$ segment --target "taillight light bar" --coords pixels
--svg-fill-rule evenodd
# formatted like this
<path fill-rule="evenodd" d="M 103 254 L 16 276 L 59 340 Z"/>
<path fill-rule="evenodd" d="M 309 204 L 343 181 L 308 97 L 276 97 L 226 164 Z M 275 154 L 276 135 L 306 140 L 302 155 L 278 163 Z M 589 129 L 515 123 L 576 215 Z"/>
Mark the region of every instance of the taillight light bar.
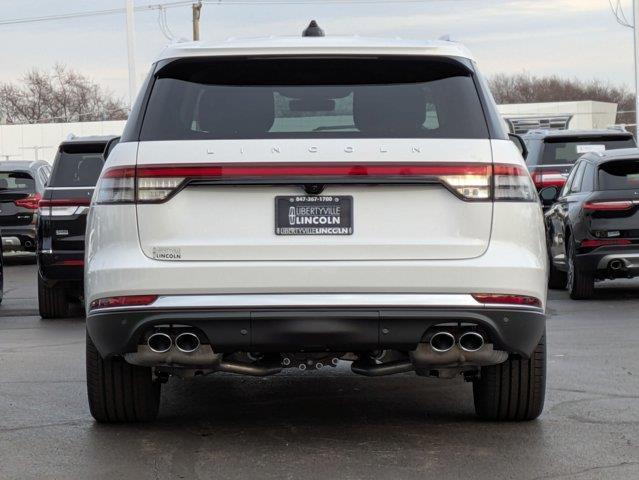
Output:
<path fill-rule="evenodd" d="M 587 239 L 580 242 L 579 246 L 583 248 L 594 248 L 602 246 L 627 245 L 633 244 L 630 240 L 626 239 Z"/>
<path fill-rule="evenodd" d="M 39 205 L 39 214 L 45 216 L 68 216 L 80 213 L 87 209 L 90 204 L 90 199 L 85 197 L 83 198 L 55 199 L 53 200 L 40 200 Z"/>
<path fill-rule="evenodd" d="M 493 199 L 498 200 L 536 201 L 535 192 L 527 170 L 518 165 L 475 163 L 432 163 L 350 164 L 346 163 L 300 164 L 283 163 L 275 164 L 236 164 L 154 165 L 115 167 L 104 172 L 98 185 L 97 203 L 151 203 L 164 201 L 189 181 L 196 180 L 210 180 L 222 183 L 266 183 L 270 181 L 298 183 L 308 182 L 317 183 L 395 183 L 432 181 L 441 183 L 465 200 L 485 201 Z"/>
<path fill-rule="evenodd" d="M 15 200 L 14 203 L 16 206 L 36 211 L 38 209 L 38 205 L 41 199 L 40 193 L 35 193 L 23 199 Z"/>
<path fill-rule="evenodd" d="M 472 294 L 473 298 L 480 303 L 487 304 L 520 306 L 541 308 L 542 304 L 541 300 L 535 297 L 522 295 L 508 294 L 498 294 L 477 293 Z"/>
<path fill-rule="evenodd" d="M 128 296 L 119 296 L 109 297 L 93 300 L 90 305 L 90 309 L 102 309 L 115 308 L 139 306 L 146 306 L 151 304 L 157 300 L 158 296 L 156 295 L 132 295 Z"/>
<path fill-rule="evenodd" d="M 632 209 L 635 204 L 633 201 L 588 201 L 584 203 L 583 208 L 588 211 L 626 211 Z"/>
<path fill-rule="evenodd" d="M 563 187 L 568 178 L 558 171 L 548 170 L 544 170 L 546 171 L 540 169 L 535 171 L 532 175 L 533 181 L 537 189 L 548 187 Z"/>

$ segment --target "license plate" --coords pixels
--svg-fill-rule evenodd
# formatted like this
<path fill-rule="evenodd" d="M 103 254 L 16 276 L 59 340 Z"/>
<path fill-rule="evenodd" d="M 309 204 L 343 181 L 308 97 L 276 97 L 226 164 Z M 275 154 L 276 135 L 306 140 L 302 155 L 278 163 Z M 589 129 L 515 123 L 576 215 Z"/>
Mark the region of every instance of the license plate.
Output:
<path fill-rule="evenodd" d="M 277 196 L 275 200 L 275 234 L 280 235 L 353 235 L 353 196 Z"/>

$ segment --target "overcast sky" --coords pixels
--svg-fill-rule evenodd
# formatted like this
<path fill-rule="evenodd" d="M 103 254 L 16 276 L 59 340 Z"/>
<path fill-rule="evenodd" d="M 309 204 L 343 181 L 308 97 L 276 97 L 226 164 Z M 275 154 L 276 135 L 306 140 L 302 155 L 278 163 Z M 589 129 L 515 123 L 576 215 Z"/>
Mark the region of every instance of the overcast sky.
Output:
<path fill-rule="evenodd" d="M 419 3 L 349 4 L 324 3 L 320 0 L 313 4 L 292 4 L 233 5 L 233 0 L 223 0 L 222 4 L 206 4 L 202 10 L 202 40 L 223 40 L 229 37 L 299 34 L 309 19 L 317 19 L 328 35 L 351 34 L 422 39 L 432 39 L 447 34 L 464 43 L 473 51 L 485 73 L 489 74 L 528 71 L 537 75 L 551 74 L 588 79 L 596 78 L 630 87 L 634 84 L 632 30 L 621 26 L 614 19 L 607 0 L 436 0 Z M 0 25 L 0 82 L 17 80 L 23 72 L 33 67 L 48 68 L 60 61 L 91 77 L 123 98 L 127 97 L 127 65 L 124 14 L 16 25 Z M 124 7 L 123 0 L 0 0 L 0 21 L 12 19 Z M 168 41 L 162 34 L 158 25 L 158 14 L 155 10 L 136 12 L 136 59 L 138 78 L 143 77 L 154 57 Z M 176 37 L 191 37 L 190 6 L 167 9 L 168 24 Z M 162 3 L 170 0 L 136 0 L 136 6 Z M 623 0 L 627 15 L 631 16 L 631 0 Z"/>

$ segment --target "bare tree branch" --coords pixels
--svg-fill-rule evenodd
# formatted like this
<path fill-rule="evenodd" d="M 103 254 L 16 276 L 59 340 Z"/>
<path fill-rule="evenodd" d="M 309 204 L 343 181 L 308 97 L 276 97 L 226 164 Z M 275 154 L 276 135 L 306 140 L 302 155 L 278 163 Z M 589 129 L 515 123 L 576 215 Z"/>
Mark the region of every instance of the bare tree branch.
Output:
<path fill-rule="evenodd" d="M 124 102 L 83 75 L 60 64 L 56 64 L 51 73 L 35 69 L 28 72 L 21 78 L 19 85 L 8 83 L 0 84 L 0 118 L 5 118 L 7 123 L 13 124 L 26 123 L 48 123 L 127 119 L 127 109 Z"/>

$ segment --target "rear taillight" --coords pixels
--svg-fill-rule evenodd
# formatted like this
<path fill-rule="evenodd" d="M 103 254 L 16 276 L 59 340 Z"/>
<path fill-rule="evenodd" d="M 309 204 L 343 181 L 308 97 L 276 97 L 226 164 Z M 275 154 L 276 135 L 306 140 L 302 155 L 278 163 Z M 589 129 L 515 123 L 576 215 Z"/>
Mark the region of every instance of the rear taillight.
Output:
<path fill-rule="evenodd" d="M 584 203 L 583 208 L 588 211 L 624 211 L 632 209 L 635 204 L 631 201 L 589 201 Z"/>
<path fill-rule="evenodd" d="M 86 198 L 77 198 L 75 199 L 66 199 L 44 200 L 40 200 L 39 205 L 39 214 L 43 216 L 70 216 L 79 214 L 85 212 L 90 204 L 90 199 Z"/>
<path fill-rule="evenodd" d="M 440 182 L 464 200 L 484 201 L 492 199 L 510 201 L 535 201 L 535 191 L 527 169 L 516 165 L 468 164 L 346 164 L 329 163 L 325 164 L 236 164 L 214 165 L 148 165 L 136 167 L 117 167 L 106 170 L 99 181 L 96 202 L 101 203 L 154 203 L 164 201 L 190 181 L 204 180 L 222 184 L 317 183 L 341 184 L 390 183 L 407 183 Z M 494 194 L 490 194 L 494 183 Z"/>
<path fill-rule="evenodd" d="M 629 245 L 632 243 L 630 240 L 624 239 L 606 239 L 604 240 L 588 239 L 580 242 L 580 247 L 585 248 L 594 248 L 602 246 L 608 246 Z"/>
<path fill-rule="evenodd" d="M 95 309 L 116 308 L 125 307 L 144 306 L 152 304 L 159 297 L 156 295 L 133 295 L 129 296 L 122 296 L 108 297 L 95 300 L 91 302 L 90 307 L 91 310 Z"/>
<path fill-rule="evenodd" d="M 532 179 L 537 190 L 547 187 L 562 187 L 566 183 L 567 177 L 559 171 L 549 170 L 540 170 L 535 171 L 532 176 Z"/>
<path fill-rule="evenodd" d="M 135 175 L 136 171 L 135 167 L 115 167 L 105 171 L 100 178 L 97 186 L 96 199 L 96 203 L 133 203 L 135 200 Z"/>
<path fill-rule="evenodd" d="M 39 193 L 35 193 L 23 199 L 15 200 L 14 204 L 19 207 L 25 208 L 29 210 L 37 210 L 41 197 Z"/>
<path fill-rule="evenodd" d="M 494 169 L 494 200 L 499 201 L 535 201 L 537 197 L 535 189 L 528 171 L 523 167 L 516 165 L 495 164 Z"/>
<path fill-rule="evenodd" d="M 541 308 L 542 304 L 541 300 L 535 297 L 522 295 L 502 294 L 493 294 L 475 293 L 477 294 L 472 294 L 473 298 L 480 303 L 485 304 L 503 305 L 524 306 Z"/>

